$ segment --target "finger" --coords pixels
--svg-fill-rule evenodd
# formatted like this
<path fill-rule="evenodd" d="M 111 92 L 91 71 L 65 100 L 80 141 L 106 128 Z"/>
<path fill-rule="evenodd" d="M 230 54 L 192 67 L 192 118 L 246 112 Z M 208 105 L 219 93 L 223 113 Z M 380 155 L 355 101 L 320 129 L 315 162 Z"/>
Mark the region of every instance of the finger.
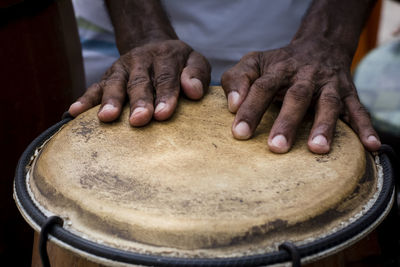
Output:
<path fill-rule="evenodd" d="M 236 113 L 246 97 L 253 82 L 260 77 L 259 66 L 259 61 L 260 53 L 256 52 L 253 52 L 246 55 L 233 67 L 227 71 L 223 74 L 221 80 L 221 84 L 223 88 L 228 101 L 228 108 L 231 113 Z"/>
<path fill-rule="evenodd" d="M 255 81 L 250 88 L 246 98 L 241 105 L 238 110 L 236 115 L 232 126 L 232 130 L 233 136 L 237 139 L 246 139 L 250 138 L 253 134 L 262 117 L 272 100 L 279 86 L 278 79 L 274 77 L 268 76 L 263 76 Z"/>
<path fill-rule="evenodd" d="M 342 103 L 340 97 L 338 93 L 338 84 L 333 82 L 325 85 L 321 90 L 321 94 L 316 104 L 316 112 L 314 122 L 309 136 L 308 143 L 309 150 L 315 153 L 320 154 L 329 153 L 334 134 L 335 130 L 336 123 L 340 113 L 342 107 Z"/>
<path fill-rule="evenodd" d="M 96 84 L 91 85 L 86 91 L 83 96 L 82 96 L 75 102 L 70 106 L 68 111 L 71 115 L 71 116 L 75 117 L 87 110 L 99 104 L 100 104 L 102 93 L 103 92 L 102 88 L 99 83 L 94 83 Z"/>
<path fill-rule="evenodd" d="M 103 92 L 102 103 L 98 115 L 99 119 L 104 122 L 109 122 L 114 120 L 118 118 L 121 113 L 123 104 L 125 100 L 125 91 L 127 80 L 127 73 L 121 64 L 117 62 L 110 68 L 109 73 L 106 78 L 103 79 L 102 84 Z"/>
<path fill-rule="evenodd" d="M 203 96 L 207 89 L 209 85 L 211 76 L 211 68 L 208 62 L 205 57 L 198 53 L 194 51 L 189 55 L 186 66 L 182 71 L 180 80 L 183 91 L 188 98 L 195 100 L 199 99 Z"/>
<path fill-rule="evenodd" d="M 183 68 L 183 64 L 176 60 L 169 58 L 159 57 L 155 58 L 153 66 L 154 74 L 154 86 L 156 91 L 156 95 L 154 117 L 157 120 L 165 120 L 169 118 L 175 110 L 177 103 L 179 94 L 180 86 L 180 74 Z"/>
<path fill-rule="evenodd" d="M 314 86 L 312 82 L 305 80 L 296 81 L 288 90 L 284 98 L 281 110 L 271 129 L 268 139 L 268 146 L 271 151 L 277 153 L 286 153 L 290 148 L 294 142 L 297 129 L 302 121 L 305 114 L 310 104 L 314 90 Z"/>
<path fill-rule="evenodd" d="M 356 93 L 353 93 L 344 98 L 344 104 L 347 111 L 350 124 L 355 132 L 357 133 L 361 141 L 368 151 L 376 151 L 381 147 L 381 143 L 377 134 L 373 128 L 368 111 L 365 108 L 360 102 Z"/>
<path fill-rule="evenodd" d="M 140 58 L 138 57 L 131 60 L 131 70 L 128 83 L 127 84 L 127 91 L 129 99 L 130 105 L 130 112 L 129 123 L 133 126 L 142 126 L 147 124 L 151 119 L 153 115 L 154 110 L 153 101 L 154 101 L 153 94 L 153 87 L 149 73 L 149 70 L 151 66 L 151 60 L 148 58 Z"/>

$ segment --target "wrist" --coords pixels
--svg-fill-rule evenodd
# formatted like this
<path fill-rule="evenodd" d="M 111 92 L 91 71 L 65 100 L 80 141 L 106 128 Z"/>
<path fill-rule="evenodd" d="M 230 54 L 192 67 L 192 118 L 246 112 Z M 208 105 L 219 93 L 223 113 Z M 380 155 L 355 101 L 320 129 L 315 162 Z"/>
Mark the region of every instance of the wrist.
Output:
<path fill-rule="evenodd" d="M 340 33 L 326 34 L 319 32 L 313 32 L 315 33 L 301 34 L 297 34 L 292 40 L 289 44 L 298 45 L 309 45 L 316 48 L 325 49 L 329 51 L 335 51 L 348 58 L 352 59 L 354 55 L 358 45 L 359 34 L 357 33 L 352 34 L 346 33 Z"/>
<path fill-rule="evenodd" d="M 110 18 L 114 27 L 117 46 L 120 53 L 123 54 L 134 48 L 150 43 L 155 42 L 178 39 L 178 38 L 169 20 L 167 15 L 164 11 L 160 2 L 156 0 L 122 0 L 116 1 L 106 0 L 106 5 L 109 12 Z"/>
<path fill-rule="evenodd" d="M 376 0 L 356 0 L 352 1 L 340 0 L 335 1 L 325 0 L 314 0 L 302 21 L 299 29 L 293 39 L 291 43 L 304 43 L 311 40 L 324 46 L 331 47 L 332 50 L 336 50 L 352 58 L 357 48 L 360 34 L 374 4 Z"/>
<path fill-rule="evenodd" d="M 324 60 L 328 58 L 335 58 L 335 62 L 340 62 L 340 65 L 350 67 L 354 53 L 353 48 L 349 48 L 347 45 L 338 44 L 337 40 L 332 40 L 328 38 L 322 37 L 314 37 L 310 38 L 296 38 L 291 41 L 289 45 L 296 53 L 300 53 L 311 56 L 319 55 L 322 57 L 321 60 Z"/>
<path fill-rule="evenodd" d="M 143 35 L 132 33 L 128 34 L 116 35 L 116 41 L 117 47 L 121 55 L 137 47 L 139 47 L 147 44 L 165 41 L 170 40 L 178 40 L 178 37 L 175 35 L 169 34 L 165 32 L 161 31 L 151 31 L 153 32 L 149 32 L 147 35 Z"/>

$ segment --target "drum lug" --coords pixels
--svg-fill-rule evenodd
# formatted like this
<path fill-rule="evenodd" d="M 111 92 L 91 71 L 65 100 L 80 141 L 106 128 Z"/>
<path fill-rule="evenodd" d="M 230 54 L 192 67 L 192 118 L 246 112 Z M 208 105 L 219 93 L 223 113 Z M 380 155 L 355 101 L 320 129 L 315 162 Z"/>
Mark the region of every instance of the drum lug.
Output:
<path fill-rule="evenodd" d="M 289 255 L 291 259 L 292 263 L 292 267 L 300 267 L 301 265 L 301 258 L 300 253 L 297 247 L 293 243 L 289 242 L 285 242 L 278 246 L 279 250 L 283 250 L 287 252 Z"/>
<path fill-rule="evenodd" d="M 40 232 L 39 243 L 39 252 L 43 267 L 50 267 L 50 263 L 47 251 L 47 243 L 49 231 L 51 230 L 53 226 L 57 225 L 62 227 L 63 225 L 63 220 L 61 217 L 57 216 L 49 216 L 43 225 Z"/>

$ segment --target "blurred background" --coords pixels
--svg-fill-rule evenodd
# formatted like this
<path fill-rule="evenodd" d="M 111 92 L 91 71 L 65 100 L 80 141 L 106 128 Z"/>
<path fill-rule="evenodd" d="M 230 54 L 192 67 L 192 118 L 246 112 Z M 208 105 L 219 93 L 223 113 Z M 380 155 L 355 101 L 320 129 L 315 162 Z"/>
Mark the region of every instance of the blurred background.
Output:
<path fill-rule="evenodd" d="M 30 266 L 33 240 L 33 231 L 23 219 L 16 207 L 12 195 L 14 172 L 19 157 L 31 141 L 47 128 L 60 120 L 63 113 L 69 106 L 85 89 L 85 84 L 80 42 L 71 1 L 67 0 L 52 1 L 48 0 L 38 1 L 0 0 L 0 83 L 1 139 L 0 218 L 0 258 L 5 262 L 13 262 L 12 266 Z M 392 0 L 379 1 L 364 31 L 353 66 L 355 81 L 362 101 L 370 111 L 375 125 L 384 143 L 388 143 L 399 151 L 400 131 L 400 12 L 400 3 Z M 391 231 L 396 230 L 395 219 L 389 218 L 387 224 L 381 227 L 380 242 L 382 251 L 387 251 L 380 257 L 386 257 L 388 266 L 395 261 L 390 257 L 398 257 L 398 238 Z"/>

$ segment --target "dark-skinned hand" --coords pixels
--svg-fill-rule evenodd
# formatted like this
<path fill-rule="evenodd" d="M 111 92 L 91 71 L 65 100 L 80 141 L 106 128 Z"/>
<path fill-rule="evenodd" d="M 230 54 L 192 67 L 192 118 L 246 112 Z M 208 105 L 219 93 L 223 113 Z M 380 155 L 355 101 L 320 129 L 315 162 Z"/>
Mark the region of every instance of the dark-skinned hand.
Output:
<path fill-rule="evenodd" d="M 130 107 L 130 114 L 129 121 L 132 126 L 144 126 L 153 118 L 161 121 L 170 118 L 176 107 L 181 87 L 184 93 L 188 98 L 196 100 L 202 97 L 209 85 L 211 68 L 207 60 L 185 43 L 179 40 L 167 40 L 147 44 L 137 47 L 122 55 L 106 72 L 101 81 L 92 85 L 87 89 L 86 93 L 70 106 L 69 113 L 75 116 L 101 103 L 97 118 L 104 122 L 110 122 L 118 118 L 121 113 L 123 105 L 128 96 Z"/>
<path fill-rule="evenodd" d="M 252 136 L 264 113 L 274 99 L 283 99 L 282 108 L 272 127 L 268 140 L 269 149 L 276 153 L 286 153 L 294 143 L 297 130 L 307 110 L 311 108 L 315 110 L 315 117 L 308 141 L 310 151 L 320 154 L 329 152 L 335 129 L 337 119 L 342 115 L 344 120 L 348 122 L 358 135 L 361 141 L 368 150 L 374 151 L 380 148 L 380 141 L 371 124 L 369 114 L 360 102 L 350 72 L 351 58 L 341 51 L 335 44 L 324 41 L 309 41 L 294 42 L 280 49 L 262 52 L 253 52 L 246 55 L 232 68 L 223 74 L 221 82 L 227 97 L 229 110 L 236 114 L 232 127 L 232 133 L 236 139 L 247 139 Z"/>

